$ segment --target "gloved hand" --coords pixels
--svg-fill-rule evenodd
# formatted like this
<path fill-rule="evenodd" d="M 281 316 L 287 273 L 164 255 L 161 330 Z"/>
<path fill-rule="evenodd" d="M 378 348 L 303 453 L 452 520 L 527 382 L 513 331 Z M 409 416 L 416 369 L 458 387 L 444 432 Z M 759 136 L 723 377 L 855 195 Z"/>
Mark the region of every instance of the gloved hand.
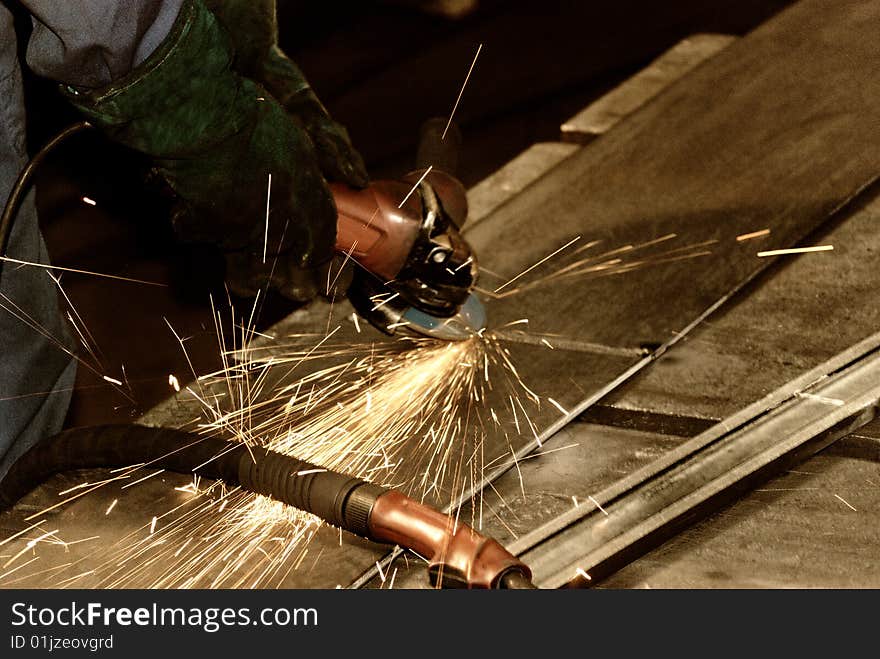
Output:
<path fill-rule="evenodd" d="M 345 128 L 333 120 L 310 86 L 300 69 L 284 53 L 278 45 L 278 34 L 276 0 L 205 0 L 206 4 L 229 33 L 236 55 L 234 67 L 240 74 L 262 84 L 288 112 L 299 119 L 315 146 L 321 171 L 328 180 L 343 182 L 358 188 L 366 187 L 369 181 L 367 172 L 362 158 L 352 145 Z"/>
<path fill-rule="evenodd" d="M 253 295 L 265 282 L 293 300 L 307 301 L 321 290 L 322 278 L 334 253 L 337 212 L 318 163 L 318 157 L 308 131 L 259 84 L 240 75 L 233 67 L 234 52 L 223 29 L 201 0 L 185 0 L 173 29 L 159 48 L 128 76 L 101 90 L 64 89 L 70 100 L 113 140 L 151 156 L 157 169 L 183 203 L 174 220 L 176 232 L 184 241 L 216 243 L 227 256 L 227 281 L 234 294 Z"/>

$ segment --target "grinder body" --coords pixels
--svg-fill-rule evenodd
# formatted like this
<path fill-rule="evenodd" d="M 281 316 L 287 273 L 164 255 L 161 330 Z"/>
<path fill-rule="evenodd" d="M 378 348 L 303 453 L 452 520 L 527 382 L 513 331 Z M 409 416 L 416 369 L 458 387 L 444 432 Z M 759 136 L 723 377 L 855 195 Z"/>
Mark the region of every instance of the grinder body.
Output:
<path fill-rule="evenodd" d="M 476 258 L 459 231 L 467 216 L 467 201 L 464 187 L 454 178 L 443 171 L 415 171 L 398 181 L 379 180 L 360 190 L 337 184 L 331 184 L 338 212 L 336 250 L 351 257 L 361 268 L 348 295 L 358 312 L 382 331 L 392 335 L 399 327 L 450 340 L 466 338 L 484 327 L 485 317 L 482 306 L 472 292 L 478 273 Z"/>

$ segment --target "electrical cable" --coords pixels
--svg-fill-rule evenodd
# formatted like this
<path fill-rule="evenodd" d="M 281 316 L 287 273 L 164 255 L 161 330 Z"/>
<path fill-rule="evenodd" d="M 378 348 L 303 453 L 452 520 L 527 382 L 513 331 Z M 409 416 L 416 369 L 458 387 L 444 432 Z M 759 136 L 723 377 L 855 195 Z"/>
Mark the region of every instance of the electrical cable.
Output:
<path fill-rule="evenodd" d="M 16 215 L 32 181 L 33 176 L 46 157 L 51 153 L 62 143 L 72 136 L 93 128 L 89 122 L 84 121 L 69 126 L 55 136 L 30 159 L 20 173 L 11 190 L 0 218 L 0 255 L 6 256 L 9 240 Z M 0 267 L 0 282 L 4 271 Z"/>

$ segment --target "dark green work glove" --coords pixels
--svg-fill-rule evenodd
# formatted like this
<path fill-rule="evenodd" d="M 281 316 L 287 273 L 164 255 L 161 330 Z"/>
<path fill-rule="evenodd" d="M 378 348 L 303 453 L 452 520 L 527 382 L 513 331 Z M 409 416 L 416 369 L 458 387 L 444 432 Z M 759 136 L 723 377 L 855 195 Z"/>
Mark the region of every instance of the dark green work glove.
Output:
<path fill-rule="evenodd" d="M 227 255 L 227 282 L 234 293 L 252 296 L 265 282 L 293 300 L 307 301 L 320 292 L 335 248 L 336 210 L 307 130 L 262 87 L 233 70 L 233 52 L 226 34 L 201 0 L 185 0 L 175 26 L 157 51 L 127 77 L 99 91 L 64 88 L 71 101 L 113 140 L 151 156 L 156 167 L 183 203 L 174 220 L 177 234 L 186 241 L 215 243 Z"/>
<path fill-rule="evenodd" d="M 236 55 L 234 67 L 240 74 L 262 84 L 286 110 L 300 120 L 315 146 L 320 166 L 325 177 L 330 180 L 344 182 L 355 187 L 365 187 L 369 180 L 363 160 L 351 143 L 346 129 L 333 120 L 310 86 L 300 69 L 284 53 L 278 45 L 278 33 L 276 0 L 205 0 L 206 5 L 226 28 L 230 35 Z"/>

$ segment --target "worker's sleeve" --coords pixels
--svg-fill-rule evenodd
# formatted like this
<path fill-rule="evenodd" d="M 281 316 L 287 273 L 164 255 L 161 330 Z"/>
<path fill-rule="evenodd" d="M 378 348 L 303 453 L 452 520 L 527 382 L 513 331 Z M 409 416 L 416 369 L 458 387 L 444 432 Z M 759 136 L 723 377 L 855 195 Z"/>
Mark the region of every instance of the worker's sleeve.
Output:
<path fill-rule="evenodd" d="M 33 16 L 33 31 L 27 50 L 27 63 L 35 73 L 60 82 L 82 88 L 102 87 L 126 75 L 152 53 L 168 34 L 180 10 L 183 0 L 22 0 L 22 4 Z"/>
<path fill-rule="evenodd" d="M 22 267 L 14 263 L 0 263 L 0 403 L 0 480 L 13 462 L 39 440 L 60 430 L 68 408 L 76 370 L 66 327 L 58 306 L 58 296 L 55 284 L 45 269 L 34 265 Z M 21 74 L 18 61 L 12 15 L 0 2 L 0 206 L 4 205 L 17 176 L 27 159 L 25 148 L 25 121 Z M 35 264 L 49 264 L 49 257 L 38 225 L 33 192 L 25 197 L 13 224 L 6 255 L 17 260 Z"/>

